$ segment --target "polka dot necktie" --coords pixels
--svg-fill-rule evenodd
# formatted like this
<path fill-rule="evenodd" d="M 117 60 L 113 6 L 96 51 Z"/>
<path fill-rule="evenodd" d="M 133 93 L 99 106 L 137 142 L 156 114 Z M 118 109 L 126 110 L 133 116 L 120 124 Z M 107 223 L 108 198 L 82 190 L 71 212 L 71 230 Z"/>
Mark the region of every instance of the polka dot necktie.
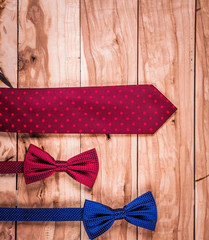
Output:
<path fill-rule="evenodd" d="M 163 124 L 177 109 L 163 94 L 152 85 L 130 85 L 126 86 L 87 87 L 62 88 L 20 89 L 0 88 L 0 131 L 10 132 L 37 133 L 90 133 L 121 134 L 152 134 L 158 130 Z"/>

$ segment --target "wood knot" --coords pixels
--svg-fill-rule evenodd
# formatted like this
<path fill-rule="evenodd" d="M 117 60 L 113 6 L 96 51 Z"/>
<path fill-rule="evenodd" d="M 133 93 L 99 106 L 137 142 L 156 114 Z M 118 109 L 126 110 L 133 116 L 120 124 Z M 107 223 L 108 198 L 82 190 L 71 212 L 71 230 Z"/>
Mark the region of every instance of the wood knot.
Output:
<path fill-rule="evenodd" d="M 19 56 L 18 63 L 18 67 L 19 71 L 21 71 L 27 68 L 27 66 L 29 62 L 25 59 L 23 57 Z"/>
<path fill-rule="evenodd" d="M 31 58 L 30 58 L 32 63 L 34 63 L 36 60 L 36 56 L 33 56 L 32 54 Z"/>
<path fill-rule="evenodd" d="M 0 0 L 0 10 L 3 10 L 6 6 L 7 2 L 6 4 L 7 0 Z"/>
<path fill-rule="evenodd" d="M 34 67 L 33 65 L 37 63 L 38 59 L 37 54 L 37 52 L 29 47 L 27 47 L 27 48 L 19 53 L 19 62 L 18 60 L 19 71 L 27 70 L 30 67 Z"/>
<path fill-rule="evenodd" d="M 38 5 L 33 5 L 29 7 L 27 17 L 31 22 L 35 25 L 39 23 L 41 23 L 41 25 L 44 17 L 44 16 L 43 12 L 40 6 Z"/>

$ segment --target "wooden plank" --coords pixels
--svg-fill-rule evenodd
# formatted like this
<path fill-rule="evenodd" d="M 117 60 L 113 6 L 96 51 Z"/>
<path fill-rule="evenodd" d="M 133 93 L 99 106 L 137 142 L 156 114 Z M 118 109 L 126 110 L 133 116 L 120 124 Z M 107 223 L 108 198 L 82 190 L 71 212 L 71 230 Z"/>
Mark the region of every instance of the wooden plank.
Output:
<path fill-rule="evenodd" d="M 195 112 L 195 134 L 196 138 L 195 151 L 195 190 L 196 188 L 195 201 L 196 205 L 195 210 L 195 227 L 196 239 L 209 239 L 209 228 L 208 230 L 209 222 L 209 146 L 207 142 L 209 137 L 209 99 L 208 95 L 209 87 L 209 2 L 206 0 L 199 0 L 197 6 L 196 11 L 196 88 L 195 97 L 196 101 Z"/>
<path fill-rule="evenodd" d="M 17 21 L 17 0 L 11 0 L 9 1 L 1 1 L 0 6 L 0 81 L 0 87 L 16 87 L 17 85 Z M 0 178 L 0 207 L 16 207 L 16 175 L 2 175 Z M 0 161 L 16 161 L 16 133 L 0 133 Z M 0 239 L 15 239 L 15 222 L 0 222 Z"/>
<path fill-rule="evenodd" d="M 21 0 L 19 13 L 20 19 L 19 31 L 20 35 L 20 68 L 19 74 L 20 78 L 19 87 L 55 87 L 80 86 L 80 41 L 79 18 L 79 0 L 58 1 L 34 0 Z M 65 173 L 55 173 L 53 176 L 43 181 L 26 186 L 23 176 L 18 177 L 18 207 L 80 207 L 80 184 L 71 178 Z M 67 160 L 80 152 L 80 135 L 44 134 L 31 135 L 29 134 L 19 134 L 18 141 L 19 160 L 23 161 L 26 150 L 31 143 L 43 148 L 57 160 Z M 44 223 L 18 223 L 17 228 L 17 239 L 79 239 L 80 235 L 80 222 L 46 222 Z"/>
<path fill-rule="evenodd" d="M 16 87 L 17 85 L 17 30 L 17 1 L 15 0 L 11 0 L 9 1 L 1 1 L 0 4 L 0 16 L 1 20 L 0 23 L 0 74 L 4 74 L 3 75 L 6 79 L 8 82 L 6 86 L 4 82 L 2 82 L 2 76 L 0 79 L 1 79 L 0 84 L 1 87 L 12 87 L 10 86 Z"/>
<path fill-rule="evenodd" d="M 110 0 L 105 1 L 101 0 L 94 1 L 90 0 L 81 0 L 81 35 L 82 39 L 81 58 L 81 86 L 104 85 L 137 84 L 137 0 L 118 0 L 114 1 Z M 82 135 L 81 140 L 81 147 L 82 151 L 95 147 L 99 156 L 100 164 L 100 170 L 95 184 L 92 190 L 82 187 L 82 203 L 86 199 L 92 199 L 115 208 L 123 207 L 137 196 L 137 143 L 136 135 L 111 135 L 109 141 L 105 135 Z M 136 227 L 124 221 L 117 221 L 112 228 L 98 239 L 131 239 L 133 240 L 137 238 Z M 82 235 L 81 239 L 88 239 L 87 235 L 82 225 Z"/>
<path fill-rule="evenodd" d="M 194 163 L 193 165 L 194 157 L 193 145 L 194 133 L 194 44 L 195 8 L 195 0 L 187 0 L 183 1 L 179 0 L 173 1 L 164 0 L 156 1 L 139 0 L 139 66 L 138 70 L 140 83 L 152 83 L 176 105 L 178 110 L 154 136 L 138 136 L 138 178 L 139 194 L 148 190 L 152 191 L 157 202 L 158 214 L 158 220 L 156 230 L 152 233 L 146 230 L 140 229 L 138 233 L 139 239 L 193 239 L 194 230 L 193 228 L 194 216 L 193 212 L 194 198 Z"/>

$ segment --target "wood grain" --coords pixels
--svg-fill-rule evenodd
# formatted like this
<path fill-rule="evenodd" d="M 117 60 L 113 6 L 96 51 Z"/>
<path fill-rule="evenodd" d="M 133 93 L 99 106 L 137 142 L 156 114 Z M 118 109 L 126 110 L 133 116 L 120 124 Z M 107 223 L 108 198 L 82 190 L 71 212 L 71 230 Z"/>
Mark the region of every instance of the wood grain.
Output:
<path fill-rule="evenodd" d="M 43 181 L 26 186 L 23 175 L 18 175 L 17 182 L 15 175 L 0 176 L 0 207 L 81 207 L 86 199 L 91 199 L 111 206 L 115 208 L 121 207 L 148 190 L 152 191 L 157 202 L 158 212 L 158 219 L 156 231 L 152 232 L 132 226 L 124 221 L 117 221 L 111 229 L 98 239 L 142 240 L 155 239 L 165 240 L 170 239 L 209 239 L 209 171 L 209 148 L 207 141 L 209 134 L 209 97 L 209 4 L 208 0 L 197 0 L 195 9 L 195 0 L 157 0 L 55 0 L 51 1 L 41 0 L 0 0 L 0 76 L 4 76 L 6 80 L 0 82 L 0 87 L 17 87 L 17 24 L 19 25 L 19 87 L 56 87 L 129 84 L 144 83 L 152 83 L 178 107 L 177 111 L 154 136 L 110 135 L 109 141 L 106 135 L 80 135 L 44 134 L 18 134 L 18 142 L 16 134 L 0 133 L 0 161 L 15 160 L 23 161 L 28 147 L 32 143 L 44 149 L 58 160 L 66 160 L 82 151 L 95 147 L 100 161 L 100 168 L 97 180 L 92 190 L 79 184 L 63 173 L 57 173 Z M 15 234 L 15 224 L 0 222 L 0 239 L 63 239 L 88 239 L 82 224 L 75 222 L 17 223 L 17 230 Z M 17 2 L 19 2 L 19 22 L 17 23 Z M 195 30 L 196 32 L 196 62 L 195 59 Z M 195 27 L 195 11 L 196 9 L 196 30 Z"/>
<path fill-rule="evenodd" d="M 79 0 L 60 1 L 30 0 L 21 0 L 19 14 L 20 18 L 19 27 L 20 40 L 19 57 L 20 55 L 19 84 L 20 87 L 55 87 L 80 86 L 80 42 L 79 19 Z M 26 186 L 23 176 L 18 177 L 18 207 L 80 207 L 80 184 L 72 179 L 65 173 L 55 173 L 53 176 L 43 181 Z M 80 135 L 49 134 L 48 135 L 40 134 L 33 135 L 27 134 L 18 134 L 18 150 L 19 160 L 23 161 L 25 152 L 31 143 L 43 148 L 57 160 L 67 160 L 74 155 L 80 153 Z M 17 239 L 79 239 L 80 235 L 80 222 L 46 222 L 44 223 L 18 223 L 17 228 Z"/>
<path fill-rule="evenodd" d="M 81 34 L 82 38 L 81 45 L 81 86 L 104 85 L 137 84 L 137 1 L 133 0 L 129 1 L 123 0 L 114 1 L 110 0 L 105 1 L 99 0 L 95 1 L 91 0 L 81 0 Z M 110 135 L 110 140 L 104 135 L 82 135 L 81 140 L 81 147 L 82 151 L 96 146 L 100 162 L 100 170 L 94 187 L 91 191 L 82 186 L 82 203 L 86 199 L 92 199 L 115 208 L 123 207 L 137 196 L 137 143 L 135 135 Z M 98 239 L 137 239 L 136 228 L 124 221 L 117 221 L 112 228 Z M 89 239 L 82 226 L 82 234 L 81 239 Z"/>
<path fill-rule="evenodd" d="M 11 0 L 9 1 L 0 1 L 0 72 L 1 76 L 0 87 L 5 87 L 10 86 L 17 87 L 17 23 L 17 4 L 16 0 Z M 16 207 L 16 175 L 2 175 L 0 178 L 0 207 Z M 16 161 L 16 134 L 0 133 L 0 161 Z M 0 238 L 5 240 L 10 239 L 14 239 L 15 235 L 15 222 L 0 222 Z M 5 81 L 1 81 L 3 76 L 6 81 L 7 85 L 5 85 Z"/>
<path fill-rule="evenodd" d="M 194 40 L 195 12 L 195 1 L 191 0 L 179 1 L 172 1 L 165 0 L 155 1 L 139 0 L 139 63 L 138 70 L 140 83 L 152 83 L 174 103 L 178 109 L 176 114 L 172 116 L 154 136 L 138 136 L 138 178 L 139 194 L 151 189 L 157 201 L 158 215 L 158 220 L 155 232 L 139 229 L 138 239 L 193 239 L 193 226 L 194 216 L 193 212 L 194 198 L 194 181 L 193 177 L 194 166 L 193 162 L 194 158 L 193 144 L 194 136 Z"/>
<path fill-rule="evenodd" d="M 209 55 L 209 1 L 205 0 L 198 1 L 196 12 L 196 70 L 196 87 L 195 98 L 196 102 L 195 113 L 195 133 L 196 137 L 195 152 L 195 187 L 196 205 L 195 210 L 196 234 L 196 238 L 201 240 L 205 239 L 209 239 L 209 231 L 208 227 L 209 223 L 209 146 L 207 142 L 209 135 L 209 128 L 208 124 L 209 120 Z"/>

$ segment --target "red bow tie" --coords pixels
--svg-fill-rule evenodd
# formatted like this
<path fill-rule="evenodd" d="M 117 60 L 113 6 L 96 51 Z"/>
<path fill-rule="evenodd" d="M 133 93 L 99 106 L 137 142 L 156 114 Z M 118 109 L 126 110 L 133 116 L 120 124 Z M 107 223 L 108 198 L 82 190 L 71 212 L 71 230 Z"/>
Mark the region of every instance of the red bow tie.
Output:
<path fill-rule="evenodd" d="M 98 172 L 99 166 L 96 150 L 92 149 L 77 155 L 71 158 L 67 161 L 55 161 L 53 157 L 51 157 L 48 153 L 41 149 L 31 144 L 25 156 L 24 162 L 0 162 L 0 173 L 8 174 L 17 173 L 24 173 L 25 180 L 27 184 L 42 180 L 50 176 L 55 172 L 65 172 L 71 176 L 75 180 L 91 188 L 95 181 Z"/>

